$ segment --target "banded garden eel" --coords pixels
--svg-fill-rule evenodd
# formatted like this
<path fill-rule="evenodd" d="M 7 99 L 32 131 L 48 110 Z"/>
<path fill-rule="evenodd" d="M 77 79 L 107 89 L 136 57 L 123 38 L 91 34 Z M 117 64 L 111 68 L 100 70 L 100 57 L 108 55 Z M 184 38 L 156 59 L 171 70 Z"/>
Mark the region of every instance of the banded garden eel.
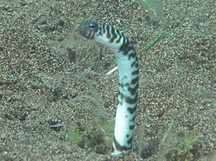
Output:
<path fill-rule="evenodd" d="M 118 97 L 118 104 L 117 108 L 115 125 L 113 146 L 113 150 L 112 155 L 117 155 L 121 154 L 125 150 L 131 149 L 131 145 L 134 131 L 134 125 L 135 127 L 134 121 L 136 116 L 136 112 L 138 96 L 139 68 L 137 55 L 133 45 L 125 35 L 111 26 L 98 22 L 88 19 L 80 23 L 78 28 L 81 35 L 88 39 L 101 43 L 113 52 L 116 58 L 117 63 L 119 71 Z"/>

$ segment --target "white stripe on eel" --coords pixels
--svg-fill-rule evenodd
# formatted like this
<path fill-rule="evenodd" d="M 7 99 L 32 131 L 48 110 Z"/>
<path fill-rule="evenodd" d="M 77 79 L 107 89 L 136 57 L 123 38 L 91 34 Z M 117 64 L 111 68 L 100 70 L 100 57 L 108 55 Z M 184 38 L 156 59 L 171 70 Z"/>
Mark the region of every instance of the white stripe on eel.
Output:
<path fill-rule="evenodd" d="M 132 140 L 134 131 L 134 122 L 136 115 L 137 102 L 138 98 L 139 75 L 139 71 L 138 60 L 136 52 L 133 45 L 123 33 L 110 26 L 93 20 L 87 19 L 80 23 L 78 28 L 81 35 L 82 35 L 86 38 L 102 44 L 112 51 L 115 55 L 119 71 L 119 75 L 118 98 L 118 104 L 117 108 L 115 125 L 113 146 L 113 150 L 112 155 L 117 155 L 121 154 L 125 150 L 131 149 Z"/>

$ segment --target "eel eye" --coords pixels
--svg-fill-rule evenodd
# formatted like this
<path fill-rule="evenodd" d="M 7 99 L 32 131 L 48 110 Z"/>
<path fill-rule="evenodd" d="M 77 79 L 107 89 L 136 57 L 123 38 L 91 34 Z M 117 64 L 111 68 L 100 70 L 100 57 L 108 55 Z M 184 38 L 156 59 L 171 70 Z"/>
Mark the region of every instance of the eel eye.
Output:
<path fill-rule="evenodd" d="M 96 24 L 94 23 L 90 23 L 89 26 L 90 29 L 94 29 L 96 26 Z"/>

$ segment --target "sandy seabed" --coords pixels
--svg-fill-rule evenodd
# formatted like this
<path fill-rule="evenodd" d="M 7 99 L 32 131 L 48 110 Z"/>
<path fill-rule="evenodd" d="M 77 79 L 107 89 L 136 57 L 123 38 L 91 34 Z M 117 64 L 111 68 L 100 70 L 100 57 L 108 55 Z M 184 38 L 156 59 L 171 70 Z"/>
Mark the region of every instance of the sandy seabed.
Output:
<path fill-rule="evenodd" d="M 216 56 L 216 6 L 214 0 L 180 0 L 154 1 L 159 2 L 154 5 L 155 15 L 148 6 L 134 0 L 41 0 L 12 0 L 8 1 L 0 1 L 0 134 L 0 160 L 73 160 L 96 160 L 100 161 L 107 160 L 147 160 L 151 161 L 164 160 L 172 161 L 185 160 L 184 155 L 189 156 L 190 160 L 216 160 L 216 74 L 215 70 Z M 106 75 L 106 73 L 116 66 L 112 53 L 100 45 L 83 38 L 77 31 L 77 26 L 85 17 L 108 23 L 123 31 L 134 44 L 138 51 L 158 37 L 162 31 L 166 34 L 164 38 L 148 51 L 139 56 L 140 72 L 139 106 L 137 113 L 135 133 L 132 150 L 123 156 L 113 157 L 109 153 L 99 154 L 92 148 L 82 148 L 69 139 L 70 124 L 76 124 L 80 131 L 90 122 L 95 120 L 95 111 L 106 118 L 106 121 L 112 121 L 115 117 L 117 101 L 117 88 L 118 74 Z M 178 151 L 185 148 L 183 136 L 188 140 L 189 137 L 188 154 Z M 175 152 L 170 149 L 177 149 Z M 163 7 L 161 11 L 160 3 Z M 176 136 L 179 140 L 175 140 Z"/>

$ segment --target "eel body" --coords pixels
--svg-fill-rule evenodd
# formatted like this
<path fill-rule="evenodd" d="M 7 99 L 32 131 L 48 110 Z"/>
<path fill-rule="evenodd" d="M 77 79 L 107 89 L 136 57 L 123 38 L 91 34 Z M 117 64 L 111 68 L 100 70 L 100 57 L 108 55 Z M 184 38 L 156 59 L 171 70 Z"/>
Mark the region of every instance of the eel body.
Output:
<path fill-rule="evenodd" d="M 92 20 L 88 19 L 80 23 L 78 28 L 81 35 L 88 39 L 89 39 L 104 45 L 105 46 L 114 53 L 118 67 L 119 71 L 118 97 L 118 102 L 116 116 L 115 125 L 113 146 L 113 150 L 112 155 L 117 155 L 121 154 L 124 150 L 128 150 L 132 148 L 131 147 L 134 130 L 135 125 L 134 121 L 136 116 L 136 111 L 138 99 L 139 75 L 139 68 L 137 54 L 132 43 L 129 40 L 122 32 L 116 29 L 109 25 Z"/>

